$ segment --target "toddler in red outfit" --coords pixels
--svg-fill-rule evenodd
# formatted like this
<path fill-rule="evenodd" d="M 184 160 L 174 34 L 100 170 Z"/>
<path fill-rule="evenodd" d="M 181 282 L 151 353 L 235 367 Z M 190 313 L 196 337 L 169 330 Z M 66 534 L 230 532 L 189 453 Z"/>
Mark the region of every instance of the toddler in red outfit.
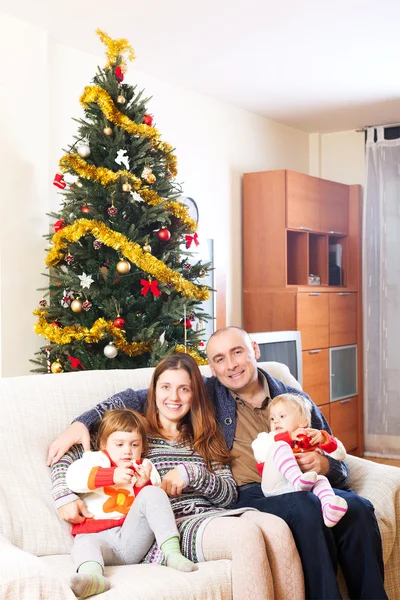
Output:
<path fill-rule="evenodd" d="M 276 495 L 296 491 L 304 491 L 311 492 L 317 496 L 321 502 L 324 523 L 328 527 L 332 527 L 337 524 L 347 511 L 347 503 L 343 498 L 336 496 L 327 478 L 312 471 L 302 472 L 293 454 L 315 450 L 323 452 L 338 460 L 344 460 L 346 453 L 341 442 L 323 430 L 311 429 L 311 408 L 306 398 L 302 396 L 288 393 L 277 396 L 271 400 L 268 406 L 269 433 L 263 432 L 253 441 L 252 446 L 262 480 L 261 487 L 265 496 Z"/>

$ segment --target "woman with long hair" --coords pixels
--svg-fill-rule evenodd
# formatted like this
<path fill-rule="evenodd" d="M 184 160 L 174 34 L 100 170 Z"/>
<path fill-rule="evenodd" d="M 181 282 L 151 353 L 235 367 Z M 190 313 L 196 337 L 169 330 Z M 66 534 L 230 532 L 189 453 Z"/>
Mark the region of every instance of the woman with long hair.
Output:
<path fill-rule="evenodd" d="M 291 574 L 301 568 L 293 540 L 285 524 L 281 519 L 252 510 L 227 510 L 236 503 L 237 488 L 229 466 L 231 457 L 223 435 L 216 421 L 213 405 L 209 399 L 202 376 L 194 359 L 189 354 L 173 354 L 161 361 L 154 371 L 148 394 L 145 414 L 149 423 L 149 457 L 162 477 L 162 488 L 168 493 L 180 533 L 182 552 L 187 558 L 196 562 L 226 558 L 232 560 L 232 580 L 233 600 L 240 600 L 249 597 L 259 600 L 287 597 L 288 583 L 296 580 Z M 273 549 L 285 547 L 289 562 L 286 566 L 278 564 Z M 160 562 L 162 557 L 155 543 L 146 557 L 145 562 Z M 297 582 L 291 589 L 292 598 L 303 598 L 303 590 Z"/>

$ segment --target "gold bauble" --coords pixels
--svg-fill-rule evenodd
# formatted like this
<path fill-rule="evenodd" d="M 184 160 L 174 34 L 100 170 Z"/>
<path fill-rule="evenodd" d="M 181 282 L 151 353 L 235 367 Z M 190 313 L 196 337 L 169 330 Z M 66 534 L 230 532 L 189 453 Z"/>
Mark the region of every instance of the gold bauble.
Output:
<path fill-rule="evenodd" d="M 108 126 L 103 129 L 103 133 L 108 136 L 112 135 L 113 131 L 114 130 L 110 127 Z"/>
<path fill-rule="evenodd" d="M 126 183 L 122 184 L 122 190 L 125 192 L 130 192 L 132 188 L 132 187 L 129 183 Z"/>
<path fill-rule="evenodd" d="M 117 263 L 116 268 L 119 274 L 128 274 L 131 269 L 131 265 L 128 261 L 124 260 L 121 260 Z"/>
<path fill-rule="evenodd" d="M 72 301 L 70 307 L 73 312 L 78 313 L 82 311 L 82 302 L 78 299 L 76 299 Z"/>
<path fill-rule="evenodd" d="M 119 95 L 116 100 L 118 104 L 124 104 L 125 102 L 126 101 L 124 96 L 120 95 Z"/>
<path fill-rule="evenodd" d="M 207 273 L 208 272 L 204 269 L 200 269 L 199 273 L 199 277 L 203 278 L 206 277 Z"/>
<path fill-rule="evenodd" d="M 143 251 L 147 253 L 150 253 L 151 251 L 151 246 L 148 244 L 147 244 L 143 246 Z"/>
<path fill-rule="evenodd" d="M 82 188 L 83 186 L 82 182 L 79 180 L 78 180 L 75 185 L 79 188 Z"/>
<path fill-rule="evenodd" d="M 63 368 L 61 363 L 58 361 L 56 361 L 51 364 L 51 372 L 54 374 L 62 373 L 63 372 Z"/>

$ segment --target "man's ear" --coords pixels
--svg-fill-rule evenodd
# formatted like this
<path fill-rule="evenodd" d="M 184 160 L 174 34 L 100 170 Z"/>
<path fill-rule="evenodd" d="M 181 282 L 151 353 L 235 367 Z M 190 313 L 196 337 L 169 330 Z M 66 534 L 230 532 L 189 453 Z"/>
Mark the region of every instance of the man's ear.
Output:
<path fill-rule="evenodd" d="M 254 352 L 256 360 L 259 360 L 261 355 L 259 347 L 257 343 L 258 342 L 252 341 L 252 345 Z"/>
<path fill-rule="evenodd" d="M 208 364 L 211 370 L 213 376 L 216 376 L 216 373 L 210 361 L 211 360 L 208 360 Z"/>

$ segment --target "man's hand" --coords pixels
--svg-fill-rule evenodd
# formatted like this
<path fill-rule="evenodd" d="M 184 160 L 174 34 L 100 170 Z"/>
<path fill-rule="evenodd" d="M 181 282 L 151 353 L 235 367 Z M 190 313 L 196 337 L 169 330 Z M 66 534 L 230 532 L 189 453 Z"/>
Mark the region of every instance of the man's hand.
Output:
<path fill-rule="evenodd" d="M 321 475 L 326 475 L 329 469 L 329 462 L 327 457 L 316 451 L 309 451 L 311 452 L 298 453 L 294 454 L 295 457 L 300 468 L 303 472 L 314 471 Z"/>
<path fill-rule="evenodd" d="M 84 522 L 88 518 L 92 518 L 93 514 L 88 511 L 85 503 L 80 499 L 78 499 L 61 507 L 57 511 L 60 517 L 67 522 L 76 524 Z"/>
<path fill-rule="evenodd" d="M 162 479 L 161 487 L 168 495 L 172 497 L 176 497 L 181 495 L 184 487 L 184 481 L 183 481 L 178 468 L 170 470 Z"/>
<path fill-rule="evenodd" d="M 127 485 L 131 483 L 133 475 L 134 475 L 134 471 L 132 467 L 117 467 L 114 471 L 113 478 L 114 484 L 119 485 Z"/>
<path fill-rule="evenodd" d="M 69 426 L 60 436 L 53 441 L 49 448 L 47 458 L 47 466 L 51 466 L 59 460 L 74 444 L 81 443 L 85 451 L 90 451 L 90 435 L 88 430 L 83 423 L 76 421 Z"/>

